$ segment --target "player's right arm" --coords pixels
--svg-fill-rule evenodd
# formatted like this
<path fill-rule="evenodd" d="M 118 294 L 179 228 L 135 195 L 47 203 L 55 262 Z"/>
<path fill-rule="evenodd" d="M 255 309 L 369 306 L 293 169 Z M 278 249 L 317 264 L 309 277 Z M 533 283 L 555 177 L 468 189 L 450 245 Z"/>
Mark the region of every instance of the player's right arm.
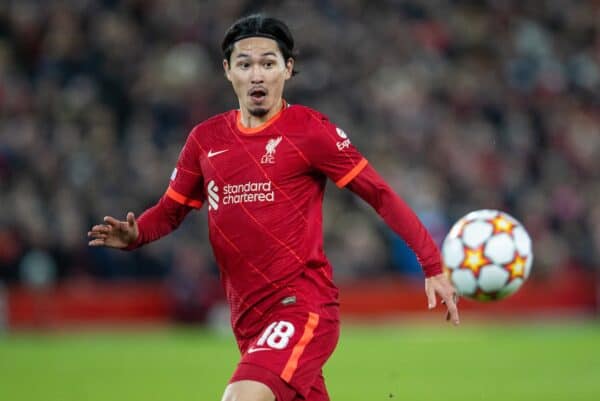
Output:
<path fill-rule="evenodd" d="M 155 205 L 143 212 L 137 221 L 132 211 L 128 213 L 125 221 L 120 221 L 110 216 L 104 217 L 104 223 L 93 226 L 88 233 L 90 246 L 103 246 L 129 250 L 137 248 L 147 243 L 157 240 L 175 230 L 191 210 L 202 206 L 204 198 L 203 193 L 203 178 L 200 166 L 200 150 L 193 130 L 190 134 L 179 156 L 177 166 L 173 172 L 169 186 L 165 194 Z"/>

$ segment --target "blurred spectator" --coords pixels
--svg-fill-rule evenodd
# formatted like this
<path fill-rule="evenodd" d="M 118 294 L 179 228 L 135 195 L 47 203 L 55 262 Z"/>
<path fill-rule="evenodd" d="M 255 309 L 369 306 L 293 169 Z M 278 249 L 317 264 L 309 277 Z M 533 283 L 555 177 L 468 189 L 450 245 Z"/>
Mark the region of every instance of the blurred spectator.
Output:
<path fill-rule="evenodd" d="M 534 238 L 535 276 L 542 277 L 573 264 L 588 268 L 599 267 L 600 227 L 600 28 L 600 3 L 593 1 L 562 2 L 485 1 L 299 1 L 76 0 L 52 1 L 17 0 L 0 2 L 0 280 L 19 281 L 19 267 L 41 249 L 60 280 L 82 274 L 105 279 L 128 277 L 166 277 L 171 270 L 176 289 L 191 265 L 212 266 L 210 252 L 188 250 L 171 259 L 168 242 L 156 244 L 132 254 L 89 250 L 86 229 L 105 215 L 146 208 L 161 196 L 189 128 L 208 116 L 236 107 L 234 96 L 222 73 L 219 45 L 224 29 L 241 14 L 262 10 L 288 21 L 300 42 L 299 76 L 293 79 L 286 97 L 290 102 L 307 104 L 324 112 L 349 133 L 353 141 L 414 208 L 440 242 L 452 221 L 475 208 L 500 208 L 521 219 Z M 326 214 L 326 245 L 341 279 L 373 275 L 385 270 L 412 270 L 398 256 L 403 244 L 389 237 L 373 213 L 357 211 L 354 198 L 334 189 Z M 206 249 L 205 212 L 175 235 L 179 241 Z"/>
<path fill-rule="evenodd" d="M 207 257 L 193 245 L 180 245 L 176 246 L 174 254 L 175 259 L 170 273 L 167 280 L 171 309 L 171 315 L 175 322 L 186 324 L 199 323 L 205 323 L 213 306 L 220 299 L 219 283 L 207 261 Z"/>

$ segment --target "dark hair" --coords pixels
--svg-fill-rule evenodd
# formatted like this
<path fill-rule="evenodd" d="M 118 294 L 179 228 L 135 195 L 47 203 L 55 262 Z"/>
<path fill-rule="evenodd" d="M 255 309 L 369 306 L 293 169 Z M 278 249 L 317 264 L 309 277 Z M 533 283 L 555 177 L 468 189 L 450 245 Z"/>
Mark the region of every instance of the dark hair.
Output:
<path fill-rule="evenodd" d="M 259 14 L 253 14 L 248 16 L 240 18 L 226 31 L 221 47 L 224 59 L 230 62 L 230 59 L 234 44 L 239 40 L 251 37 L 264 37 L 272 39 L 276 41 L 285 61 L 291 58 L 295 60 L 294 45 L 294 39 L 287 25 L 281 20 Z M 291 75 L 295 75 L 297 71 L 293 70 Z"/>

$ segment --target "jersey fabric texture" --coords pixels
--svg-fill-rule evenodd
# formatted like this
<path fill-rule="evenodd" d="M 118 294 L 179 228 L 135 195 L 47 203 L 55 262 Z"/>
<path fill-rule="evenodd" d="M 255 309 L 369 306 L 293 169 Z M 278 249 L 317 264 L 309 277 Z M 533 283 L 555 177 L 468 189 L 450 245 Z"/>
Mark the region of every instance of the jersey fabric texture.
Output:
<path fill-rule="evenodd" d="M 322 234 L 322 201 L 327 177 L 340 186 L 345 186 L 367 165 L 367 161 L 352 145 L 346 134 L 320 113 L 303 106 L 288 106 L 258 129 L 246 129 L 239 124 L 237 110 L 221 114 L 195 127 L 190 134 L 180 155 L 167 195 L 177 202 L 194 207 L 208 203 L 209 236 L 231 310 L 232 325 L 237 338 L 252 337 L 263 328 L 265 314 L 286 298 L 317 313 L 327 315 L 336 310 L 326 306 L 337 305 L 338 292 L 332 280 L 332 269 L 323 251 Z"/>
<path fill-rule="evenodd" d="M 238 110 L 223 113 L 198 125 L 191 131 L 181 152 L 166 193 L 157 204 L 144 212 L 138 219 L 139 236 L 129 250 L 156 240 L 177 228 L 191 210 L 207 205 L 209 236 L 231 311 L 231 322 L 242 357 L 231 380 L 257 380 L 269 386 L 281 401 L 306 399 L 324 401 L 328 399 L 321 368 L 334 350 L 339 334 L 339 314 L 338 291 L 332 280 L 332 268 L 323 252 L 322 203 L 327 178 L 340 187 L 347 187 L 371 205 L 391 229 L 398 233 L 414 251 L 427 277 L 442 273 L 439 251 L 425 228 L 410 208 L 377 173 L 351 143 L 345 132 L 330 122 L 324 115 L 304 106 L 284 106 L 280 112 L 261 127 L 250 129 L 240 125 Z"/>

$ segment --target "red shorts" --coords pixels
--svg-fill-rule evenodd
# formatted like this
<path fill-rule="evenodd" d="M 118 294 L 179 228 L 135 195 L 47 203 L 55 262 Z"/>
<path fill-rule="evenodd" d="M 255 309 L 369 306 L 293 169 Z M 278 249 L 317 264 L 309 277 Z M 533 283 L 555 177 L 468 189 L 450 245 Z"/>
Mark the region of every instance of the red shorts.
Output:
<path fill-rule="evenodd" d="M 267 385 L 274 393 L 277 401 L 307 400 L 312 401 L 329 401 L 322 373 L 322 367 L 335 349 L 339 336 L 339 322 L 299 308 L 282 308 L 269 316 L 265 321 L 264 329 L 255 337 L 238 343 L 243 355 L 230 381 L 255 380 Z"/>

